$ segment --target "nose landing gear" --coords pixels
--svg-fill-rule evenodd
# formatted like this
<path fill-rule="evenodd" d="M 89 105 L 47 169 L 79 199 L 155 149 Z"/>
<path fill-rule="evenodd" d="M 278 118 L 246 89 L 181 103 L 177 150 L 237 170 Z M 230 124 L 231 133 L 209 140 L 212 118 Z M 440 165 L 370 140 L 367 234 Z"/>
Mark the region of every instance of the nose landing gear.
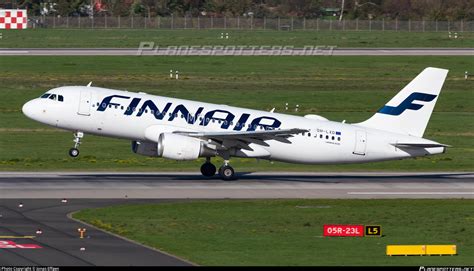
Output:
<path fill-rule="evenodd" d="M 74 133 L 74 138 L 73 142 L 75 143 L 73 149 L 72 147 L 69 151 L 69 155 L 74 158 L 78 156 L 79 154 L 80 153 L 78 148 L 81 143 L 81 140 L 84 136 L 83 132 L 78 132 Z"/>

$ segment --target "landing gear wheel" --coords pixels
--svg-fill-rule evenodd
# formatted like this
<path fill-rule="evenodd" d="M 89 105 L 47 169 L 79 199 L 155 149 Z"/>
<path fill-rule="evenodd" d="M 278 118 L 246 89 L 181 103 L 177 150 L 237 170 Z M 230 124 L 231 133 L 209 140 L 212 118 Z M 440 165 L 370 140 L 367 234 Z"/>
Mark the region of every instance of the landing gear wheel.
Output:
<path fill-rule="evenodd" d="M 206 162 L 206 163 L 203 164 L 200 169 L 203 176 L 207 177 L 211 177 L 215 175 L 216 171 L 216 167 L 211 163 Z"/>
<path fill-rule="evenodd" d="M 76 148 L 72 148 L 69 150 L 69 154 L 70 156 L 75 158 L 76 157 L 79 155 L 79 150 Z"/>
<path fill-rule="evenodd" d="M 76 157 L 79 155 L 79 151 L 78 148 L 81 143 L 81 139 L 84 137 L 84 133 L 79 131 L 78 130 L 75 134 L 74 132 L 74 138 L 73 142 L 75 143 L 73 149 L 72 147 L 69 151 L 69 154 L 70 156 L 75 158 Z"/>
<path fill-rule="evenodd" d="M 235 174 L 234 170 L 231 166 L 227 165 L 223 165 L 223 166 L 219 168 L 219 174 L 222 179 L 226 181 L 232 180 L 235 178 Z"/>

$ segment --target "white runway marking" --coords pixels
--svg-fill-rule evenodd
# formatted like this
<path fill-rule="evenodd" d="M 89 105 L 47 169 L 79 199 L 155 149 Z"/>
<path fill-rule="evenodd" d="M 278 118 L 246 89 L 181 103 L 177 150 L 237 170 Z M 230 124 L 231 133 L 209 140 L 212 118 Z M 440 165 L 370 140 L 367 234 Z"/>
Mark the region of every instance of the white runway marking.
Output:
<path fill-rule="evenodd" d="M 4 50 L 0 50 L 0 54 L 6 54 L 21 55 L 27 55 L 31 53 L 28 51 L 20 51 L 16 50 L 10 51 Z"/>

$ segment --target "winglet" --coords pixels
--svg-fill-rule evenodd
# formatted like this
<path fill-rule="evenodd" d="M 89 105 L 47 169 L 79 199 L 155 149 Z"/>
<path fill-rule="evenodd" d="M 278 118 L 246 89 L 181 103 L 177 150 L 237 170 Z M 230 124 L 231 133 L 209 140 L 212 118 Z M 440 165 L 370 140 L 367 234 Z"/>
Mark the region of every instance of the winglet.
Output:
<path fill-rule="evenodd" d="M 92 81 L 90 81 L 87 85 L 87 87 L 90 87 L 92 85 Z"/>

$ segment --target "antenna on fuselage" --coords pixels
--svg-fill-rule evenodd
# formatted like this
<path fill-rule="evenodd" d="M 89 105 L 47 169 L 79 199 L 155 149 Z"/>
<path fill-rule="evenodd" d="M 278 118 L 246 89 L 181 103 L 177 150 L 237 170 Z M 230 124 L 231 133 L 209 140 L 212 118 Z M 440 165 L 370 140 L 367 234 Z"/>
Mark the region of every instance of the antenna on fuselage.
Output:
<path fill-rule="evenodd" d="M 92 85 L 92 81 L 90 81 L 87 85 L 87 87 L 90 87 Z"/>

